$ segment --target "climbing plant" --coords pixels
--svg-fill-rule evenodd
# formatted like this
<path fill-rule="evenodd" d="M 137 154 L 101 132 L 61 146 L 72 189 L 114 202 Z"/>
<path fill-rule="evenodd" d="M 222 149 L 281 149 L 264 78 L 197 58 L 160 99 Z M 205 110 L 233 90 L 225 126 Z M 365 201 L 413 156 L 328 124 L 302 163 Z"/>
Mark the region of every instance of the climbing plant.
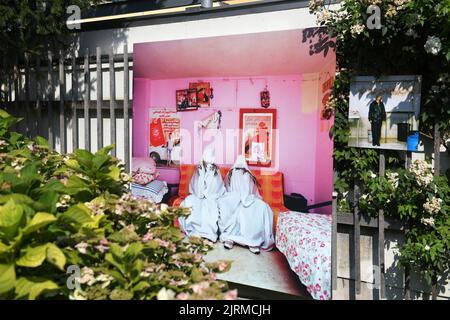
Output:
<path fill-rule="evenodd" d="M 354 205 L 350 196 L 354 184 L 361 185 L 362 197 L 358 203 L 361 211 L 375 217 L 379 209 L 383 209 L 387 215 L 398 218 L 406 222 L 408 226 L 404 244 L 399 247 L 400 264 L 418 271 L 431 283 L 436 284 L 437 278 L 449 270 L 450 246 L 450 189 L 447 177 L 434 175 L 429 160 L 413 162 L 406 170 L 403 156 L 396 152 L 386 152 L 387 175 L 383 177 L 377 176 L 379 157 L 377 150 L 352 148 L 347 146 L 349 134 L 348 116 L 350 84 L 353 76 L 370 74 L 374 76 L 412 74 L 422 76 L 422 98 L 419 130 L 423 136 L 433 137 L 434 128 L 438 128 L 441 141 L 450 153 L 448 142 L 450 132 L 450 0 L 342 0 L 337 8 L 322 0 L 310 0 L 310 11 L 316 15 L 318 23 L 329 31 L 330 36 L 336 40 L 337 72 L 332 95 L 326 107 L 334 113 L 335 119 L 331 132 L 334 138 L 334 159 L 337 176 L 335 187 L 340 196 L 338 201 L 341 210 L 350 211 Z"/>

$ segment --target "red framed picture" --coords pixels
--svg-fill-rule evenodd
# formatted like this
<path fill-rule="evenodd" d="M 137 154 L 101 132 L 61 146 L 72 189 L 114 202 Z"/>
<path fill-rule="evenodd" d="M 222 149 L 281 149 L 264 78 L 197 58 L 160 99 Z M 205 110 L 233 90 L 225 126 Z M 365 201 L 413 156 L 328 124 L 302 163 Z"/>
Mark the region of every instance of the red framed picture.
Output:
<path fill-rule="evenodd" d="M 185 89 L 186 90 L 177 90 L 176 93 L 176 103 L 177 111 L 186 111 L 197 110 L 198 108 L 195 101 L 196 101 L 196 97 L 195 96 L 194 101 L 190 101 L 189 96 L 189 90 Z"/>
<path fill-rule="evenodd" d="M 188 108 L 196 110 L 198 107 L 197 94 L 196 90 L 188 90 Z"/>
<path fill-rule="evenodd" d="M 212 92 L 211 87 L 209 82 L 193 82 L 189 84 L 189 89 L 192 90 L 196 90 L 197 94 L 197 105 L 200 107 L 209 107 L 211 102 Z"/>
<path fill-rule="evenodd" d="M 240 136 L 240 151 L 245 157 L 248 164 L 254 166 L 267 167 L 271 167 L 274 160 L 275 140 L 276 118 L 276 109 L 270 109 L 266 110 L 260 109 L 240 109 L 240 120 L 239 124 L 241 133 Z"/>

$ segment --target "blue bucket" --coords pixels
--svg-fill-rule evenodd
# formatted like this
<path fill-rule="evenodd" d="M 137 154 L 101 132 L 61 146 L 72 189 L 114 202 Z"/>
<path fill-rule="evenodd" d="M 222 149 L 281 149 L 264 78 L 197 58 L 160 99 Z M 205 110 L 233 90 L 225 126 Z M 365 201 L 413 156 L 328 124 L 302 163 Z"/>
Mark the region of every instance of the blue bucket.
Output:
<path fill-rule="evenodd" d="M 407 140 L 407 150 L 410 151 L 418 151 L 419 139 L 419 132 L 417 131 L 410 131 Z"/>

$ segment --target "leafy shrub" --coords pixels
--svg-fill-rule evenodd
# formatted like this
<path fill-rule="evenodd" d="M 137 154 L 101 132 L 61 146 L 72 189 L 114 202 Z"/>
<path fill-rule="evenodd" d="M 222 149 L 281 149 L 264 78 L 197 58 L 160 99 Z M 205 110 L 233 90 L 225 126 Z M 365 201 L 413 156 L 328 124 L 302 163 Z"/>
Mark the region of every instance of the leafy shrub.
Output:
<path fill-rule="evenodd" d="M 130 194 L 127 185 L 130 180 L 119 160 L 108 155 L 112 147 L 106 147 L 93 154 L 84 150 L 76 150 L 73 154 L 61 155 L 51 150 L 45 140 L 39 137 L 32 141 L 17 133 L 9 131 L 9 127 L 19 121 L 0 109 L 0 298 L 5 299 L 169 299 L 236 298 L 236 291 L 228 291 L 226 282 L 216 281 L 216 272 L 227 271 L 231 264 L 227 261 L 204 263 L 203 255 L 213 246 L 209 241 L 199 238 L 186 239 L 179 229 L 174 226 L 173 220 L 191 213 L 185 208 L 171 208 L 163 204 L 158 206 L 149 201 L 135 198 Z"/>

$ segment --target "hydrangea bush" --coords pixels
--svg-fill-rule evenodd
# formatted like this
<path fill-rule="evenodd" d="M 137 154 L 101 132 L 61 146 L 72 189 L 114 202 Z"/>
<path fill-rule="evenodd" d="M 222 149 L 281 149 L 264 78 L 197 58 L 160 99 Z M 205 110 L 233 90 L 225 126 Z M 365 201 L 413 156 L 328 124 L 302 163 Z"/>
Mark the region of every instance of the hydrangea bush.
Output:
<path fill-rule="evenodd" d="M 19 121 L 0 109 L 0 299 L 235 299 L 237 294 L 235 290 L 229 291 L 226 282 L 216 280 L 216 273 L 227 271 L 230 266 L 230 261 L 204 262 L 204 254 L 212 248 L 212 243 L 201 238 L 186 238 L 174 224 L 176 218 L 190 214 L 189 209 L 157 205 L 147 200 L 137 199 L 130 194 L 128 188 L 129 176 L 125 173 L 123 163 L 109 155 L 110 147 L 106 147 L 93 154 L 84 150 L 76 150 L 73 154 L 61 155 L 51 150 L 43 137 L 32 141 L 17 133 L 9 131 L 9 127 Z"/>

